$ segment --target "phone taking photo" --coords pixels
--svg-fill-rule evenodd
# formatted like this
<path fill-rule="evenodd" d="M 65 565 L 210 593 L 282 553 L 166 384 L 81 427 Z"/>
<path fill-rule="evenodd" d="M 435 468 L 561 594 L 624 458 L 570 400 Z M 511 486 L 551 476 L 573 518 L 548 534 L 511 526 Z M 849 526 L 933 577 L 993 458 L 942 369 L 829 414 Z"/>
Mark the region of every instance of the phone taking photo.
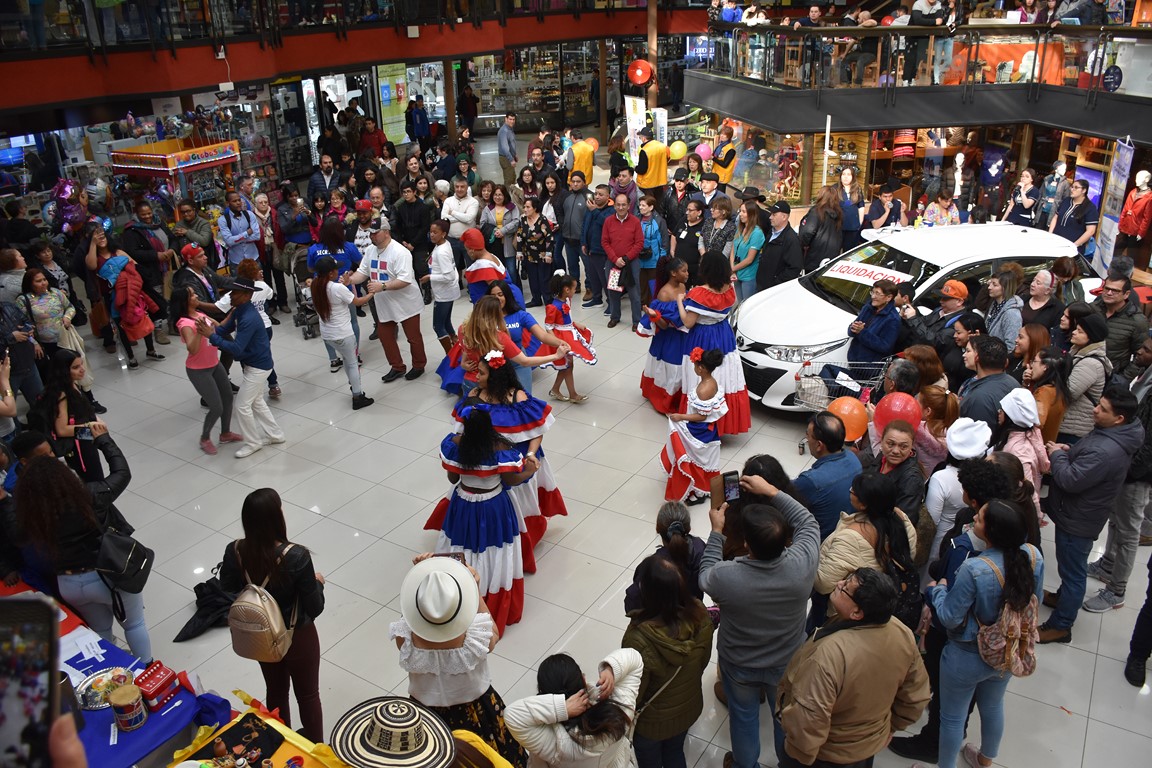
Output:
<path fill-rule="evenodd" d="M 724 498 L 726 502 L 731 502 L 737 500 L 740 496 L 739 473 L 735 471 L 724 472 L 722 476 Z"/>
<path fill-rule="evenodd" d="M 34 768 L 51 768 L 51 760 L 48 749 L 48 734 L 59 711 L 58 636 L 59 610 L 55 602 L 45 597 L 17 597 L 0 598 L 0 686 L 3 692 L 0 698 L 0 766 L 30 766 Z"/>
<path fill-rule="evenodd" d="M 74 430 L 74 436 L 76 440 L 92 441 L 95 439 L 91 428 L 86 426 L 77 426 Z"/>

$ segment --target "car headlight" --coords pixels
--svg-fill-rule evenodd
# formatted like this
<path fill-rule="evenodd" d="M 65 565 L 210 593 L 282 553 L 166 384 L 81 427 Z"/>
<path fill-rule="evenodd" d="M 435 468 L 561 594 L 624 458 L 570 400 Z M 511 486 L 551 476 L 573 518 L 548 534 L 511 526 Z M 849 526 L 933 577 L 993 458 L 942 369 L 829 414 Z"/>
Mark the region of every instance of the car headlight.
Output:
<path fill-rule="evenodd" d="M 790 363 L 799 364 L 816 357 L 820 356 L 844 346 L 850 340 L 847 338 L 820 345 L 805 346 L 761 345 L 755 346 L 763 346 L 763 354 L 772 359 Z"/>

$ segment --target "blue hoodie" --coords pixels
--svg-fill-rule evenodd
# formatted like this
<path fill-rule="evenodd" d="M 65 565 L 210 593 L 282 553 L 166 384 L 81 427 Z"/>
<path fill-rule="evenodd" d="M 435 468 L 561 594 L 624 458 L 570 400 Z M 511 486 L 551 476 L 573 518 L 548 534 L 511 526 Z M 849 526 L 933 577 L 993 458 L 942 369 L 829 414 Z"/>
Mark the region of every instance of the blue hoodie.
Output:
<path fill-rule="evenodd" d="M 862 322 L 866 325 L 859 333 L 855 334 L 847 353 L 848 361 L 858 363 L 870 363 L 879 362 L 894 354 L 900 330 L 900 318 L 893 302 L 889 302 L 878 313 L 869 301 L 863 307 L 855 319 Z"/>

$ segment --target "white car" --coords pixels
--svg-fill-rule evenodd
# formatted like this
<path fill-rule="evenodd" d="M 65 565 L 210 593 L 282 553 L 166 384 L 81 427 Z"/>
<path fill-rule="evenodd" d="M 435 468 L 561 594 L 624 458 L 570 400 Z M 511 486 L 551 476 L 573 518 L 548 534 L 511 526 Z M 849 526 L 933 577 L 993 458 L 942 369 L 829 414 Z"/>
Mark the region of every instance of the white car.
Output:
<path fill-rule="evenodd" d="M 803 410 L 795 401 L 796 374 L 805 361 L 813 361 L 810 370 L 820 370 L 821 364 L 847 361 L 848 327 L 866 301 L 874 281 L 885 278 L 914 284 L 917 307 L 926 314 L 938 306 L 937 292 L 947 280 L 958 280 L 968 285 L 970 297 L 975 297 L 983 283 L 991 276 L 994 264 L 1010 260 L 1020 263 L 1029 275 L 1049 266 L 1056 257 L 1077 257 L 1083 278 L 1098 278 L 1068 240 L 1041 230 L 1000 223 L 878 231 L 868 235 L 874 238 L 830 261 L 803 277 L 758 293 L 740 305 L 733 321 L 750 397 L 778 410 Z"/>

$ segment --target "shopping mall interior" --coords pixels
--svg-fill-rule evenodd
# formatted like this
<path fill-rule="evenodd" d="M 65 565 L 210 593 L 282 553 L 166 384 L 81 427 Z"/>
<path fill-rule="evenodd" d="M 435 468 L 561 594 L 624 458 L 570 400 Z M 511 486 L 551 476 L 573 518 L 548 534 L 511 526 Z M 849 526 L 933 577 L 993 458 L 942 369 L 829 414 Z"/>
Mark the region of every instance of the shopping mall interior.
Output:
<path fill-rule="evenodd" d="M 459 99 L 466 85 L 479 98 L 471 120 L 478 178 L 502 180 L 496 133 L 514 112 L 521 163 L 538 131 L 580 130 L 598 143 L 591 186 L 609 181 L 608 141 L 617 129 L 632 139 L 646 123 L 672 151 L 668 174 L 731 126 L 738 155 L 731 188 L 757 187 L 765 207 L 785 200 L 796 226 L 819 190 L 851 166 L 870 200 L 887 186 L 910 210 L 940 189 L 942 177 L 964 179 L 962 214 L 999 217 L 1023 168 L 1046 174 L 1063 162 L 1068 179 L 1085 179 L 1100 214 L 1097 260 L 1106 266 L 1117 245 L 1117 221 L 1140 173 L 1152 166 L 1152 1 L 1107 2 L 1107 25 L 1037 24 L 1005 3 L 965 3 L 970 15 L 955 29 L 891 26 L 899 2 L 863 1 L 876 26 L 838 26 L 851 4 L 821 7 L 828 30 L 794 25 L 809 9 L 793 0 L 767 4 L 754 24 L 710 20 L 707 0 L 390 0 L 327 2 L 156 0 L 110 3 L 15 2 L 0 20 L 0 203 L 15 202 L 70 262 L 75 235 L 58 226 L 60 181 L 85 192 L 108 230 L 119 232 L 142 197 L 171 221 L 177 200 L 189 200 L 205 218 L 219 214 L 238 176 L 249 176 L 276 206 L 286 179 L 304 191 L 320 159 L 318 140 L 350 107 L 376 121 L 403 158 L 415 147 L 409 105 L 420 96 L 435 139 L 460 140 Z M 212 577 L 229 543 L 243 536 L 241 505 L 252 490 L 271 487 L 281 496 L 289 539 L 307 549 L 324 580 L 324 612 L 315 620 L 320 641 L 319 683 L 326 730 L 362 700 L 410 692 L 389 627 L 401 618 L 401 586 L 415 556 L 437 547 L 437 533 L 424 525 L 451 487 L 439 454 L 456 404 L 432 371 L 444 357 L 427 305 L 421 313 L 429 371 L 419 379 L 380 382 L 394 367 L 364 329 L 362 377 L 374 407 L 352 411 L 344 372 L 331 370 L 321 339 L 305 337 L 285 313 L 269 333 L 282 396 L 269 404 L 286 440 L 238 460 L 230 449 L 208 456 L 196 442 L 204 412 L 187 378 L 180 339 L 132 369 L 124 350 L 81 329 L 102 421 L 129 461 L 132 481 L 115 504 L 156 556 L 143 594 L 153 656 L 185 681 L 181 710 L 156 710 L 139 729 L 118 734 L 109 711 L 86 712 L 82 738 L 92 767 L 163 766 L 191 757 L 211 731 L 195 732 L 196 693 L 213 690 L 240 712 L 267 693 L 258 663 L 237 656 L 223 624 L 178 644 L 173 640 L 198 610 L 196 586 Z M 576 364 L 575 379 L 587 402 L 548 400 L 556 421 L 543 442 L 568 514 L 551 518 L 535 550 L 536 572 L 524 577 L 523 619 L 508 627 L 488 659 L 492 685 L 507 703 L 537 693 L 536 669 L 550 653 L 569 652 L 590 678 L 629 625 L 623 599 L 637 566 L 661 543 L 654 527 L 668 475 L 660 458 L 670 427 L 639 390 L 649 346 L 627 323 L 609 328 L 599 306 L 581 307 L 578 293 L 570 316 L 594 331 L 596 366 Z M 1152 750 L 1152 688 L 1130 686 L 1122 675 L 1132 632 L 1148 586 L 1148 547 L 1140 547 L 1123 607 L 1104 613 L 1080 612 L 1071 643 L 1040 646 L 1036 674 L 1011 681 L 1005 699 L 1006 729 L 995 764 L 1007 768 L 1091 768 L 1146 765 Z M 803 445 L 808 413 L 770 409 L 753 401 L 750 430 L 721 440 L 720 471 L 740 471 L 749 458 L 768 453 L 793 477 L 814 463 Z M 732 745 L 726 706 L 715 697 L 716 651 L 703 677 L 704 708 L 684 743 L 688 767 L 721 768 Z M 305 765 L 344 766 L 304 737 L 283 729 Z M 77 669 L 98 670 L 104 654 L 73 641 L 60 654 Z M 776 766 L 768 704 L 761 714 L 761 765 Z M 1144 280 L 1150 252 L 1146 233 L 1127 248 Z M 691 506 L 692 533 L 707 539 L 709 505 Z M 541 369 L 532 376 L 536 397 L 547 398 L 554 373 Z M 883 749 L 873 765 L 892 768 L 912 762 Z M 1053 556 L 1043 579 L 1050 590 L 1061 584 Z M 451 317 L 461 324 L 471 309 L 466 291 Z M 1040 531 L 1045 555 L 1056 546 L 1051 524 Z M 120 626 L 113 655 L 130 658 Z M 968 725 L 968 740 L 979 742 L 979 713 Z"/>

